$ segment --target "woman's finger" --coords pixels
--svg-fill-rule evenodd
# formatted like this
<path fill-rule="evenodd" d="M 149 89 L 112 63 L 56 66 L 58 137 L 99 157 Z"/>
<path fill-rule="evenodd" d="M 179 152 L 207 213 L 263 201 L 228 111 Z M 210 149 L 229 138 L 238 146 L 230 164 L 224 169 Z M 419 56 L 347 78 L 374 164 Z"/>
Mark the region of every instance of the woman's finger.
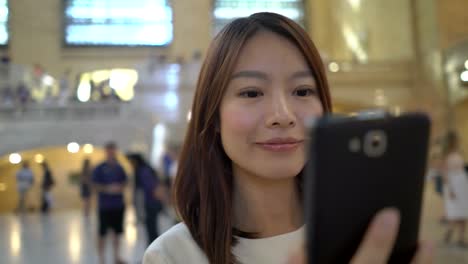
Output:
<path fill-rule="evenodd" d="M 391 253 L 398 232 L 400 217 L 399 213 L 396 209 L 390 208 L 389 209 L 385 209 L 378 213 L 371 223 L 357 252 L 351 261 L 352 264 L 372 264 L 387 263 L 389 257 Z"/>
<path fill-rule="evenodd" d="M 306 260 L 306 256 L 305 252 L 304 247 L 302 247 L 292 255 L 290 257 L 288 260 L 287 264 L 306 264 L 305 258 Z"/>
<path fill-rule="evenodd" d="M 411 263 L 412 264 L 428 264 L 433 263 L 434 253 L 434 247 L 432 243 L 426 242 L 421 242 L 417 252 Z"/>

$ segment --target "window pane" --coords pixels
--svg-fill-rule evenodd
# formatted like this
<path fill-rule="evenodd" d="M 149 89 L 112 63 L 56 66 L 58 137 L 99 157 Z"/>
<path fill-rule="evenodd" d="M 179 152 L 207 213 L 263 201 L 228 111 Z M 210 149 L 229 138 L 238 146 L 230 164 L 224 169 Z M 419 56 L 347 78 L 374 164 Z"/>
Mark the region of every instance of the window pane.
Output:
<path fill-rule="evenodd" d="M 257 12 L 263 12 L 267 11 L 281 14 L 290 18 L 303 25 L 304 12 L 303 11 L 304 7 L 303 0 L 216 0 L 214 8 L 215 32 L 217 32 L 228 23 L 234 19 L 241 17 L 245 17 Z"/>
<path fill-rule="evenodd" d="M 4 45 L 7 44 L 9 36 L 8 33 L 8 15 L 9 13 L 7 0 L 0 0 L 0 45 Z"/>
<path fill-rule="evenodd" d="M 135 0 L 131 1 L 125 0 L 67 0 L 65 10 L 65 21 L 66 25 L 65 34 L 65 42 L 69 45 L 142 45 L 157 46 L 166 45 L 171 42 L 173 37 L 172 10 L 167 0 Z"/>

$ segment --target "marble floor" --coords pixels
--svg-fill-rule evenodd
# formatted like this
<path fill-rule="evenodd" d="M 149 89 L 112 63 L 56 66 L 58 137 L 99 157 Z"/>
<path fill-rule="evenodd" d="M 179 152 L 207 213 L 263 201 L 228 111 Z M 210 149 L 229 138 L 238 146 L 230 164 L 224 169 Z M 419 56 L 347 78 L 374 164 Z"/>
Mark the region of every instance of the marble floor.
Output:
<path fill-rule="evenodd" d="M 88 264 L 97 263 L 97 257 L 95 248 L 96 220 L 95 215 L 88 218 L 83 217 L 80 211 L 76 210 L 54 212 L 45 216 L 35 213 L 30 213 L 22 215 L 8 214 L 0 215 L 0 263 L 11 264 L 27 264 L 32 263 L 37 264 L 62 263 L 67 264 L 84 263 Z M 436 244 L 435 263 L 448 264 L 468 264 L 468 250 L 459 248 L 453 245 L 444 245 L 441 241 L 445 226 L 439 223 L 439 219 L 443 212 L 441 199 L 433 191 L 429 185 L 425 193 L 421 233 L 422 239 L 432 241 Z M 122 240 L 122 248 L 120 253 L 123 259 L 130 263 L 141 263 L 142 256 L 146 246 L 144 229 L 142 225 L 137 225 L 132 210 L 127 210 L 125 222 L 126 230 Z M 169 218 L 162 216 L 161 223 L 161 230 L 169 228 L 171 223 Z M 111 256 L 110 242 L 106 250 L 109 261 Z"/>
<path fill-rule="evenodd" d="M 88 264 L 99 263 L 96 251 L 96 229 L 97 223 L 96 216 L 84 217 L 79 210 L 67 211 L 55 212 L 48 215 L 43 215 L 36 213 L 31 213 L 20 215 L 9 214 L 0 216 L 0 263 L 11 264 L 47 264 L 52 263 L 69 264 Z M 146 246 L 146 235 L 142 225 L 135 222 L 133 211 L 127 210 L 125 221 L 125 232 L 122 237 L 121 256 L 128 263 L 140 263 Z M 168 217 L 160 217 L 162 231 L 170 228 L 170 221 Z M 107 263 L 112 263 L 112 248 L 109 240 L 106 246 Z"/>
<path fill-rule="evenodd" d="M 443 241 L 444 234 L 446 229 L 446 225 L 441 223 L 440 220 L 443 213 L 443 199 L 435 193 L 434 188 L 432 184 L 427 184 L 425 191 L 420 233 L 421 240 L 430 241 L 435 244 L 435 253 L 434 251 L 435 258 L 434 263 L 441 264 L 468 264 L 468 249 L 463 249 L 453 244 L 446 245 Z M 468 231 L 467 236 L 464 240 L 468 240 Z"/>

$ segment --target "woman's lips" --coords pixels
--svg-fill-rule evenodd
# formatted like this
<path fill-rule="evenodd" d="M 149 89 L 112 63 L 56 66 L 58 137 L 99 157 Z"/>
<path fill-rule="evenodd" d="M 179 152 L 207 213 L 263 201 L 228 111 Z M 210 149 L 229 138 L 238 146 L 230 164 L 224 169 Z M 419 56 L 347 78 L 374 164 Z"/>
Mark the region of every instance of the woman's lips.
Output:
<path fill-rule="evenodd" d="M 290 138 L 277 138 L 269 140 L 263 142 L 259 142 L 255 144 L 266 150 L 276 152 L 285 152 L 292 151 L 298 148 L 303 142 L 303 140 L 299 140 Z"/>

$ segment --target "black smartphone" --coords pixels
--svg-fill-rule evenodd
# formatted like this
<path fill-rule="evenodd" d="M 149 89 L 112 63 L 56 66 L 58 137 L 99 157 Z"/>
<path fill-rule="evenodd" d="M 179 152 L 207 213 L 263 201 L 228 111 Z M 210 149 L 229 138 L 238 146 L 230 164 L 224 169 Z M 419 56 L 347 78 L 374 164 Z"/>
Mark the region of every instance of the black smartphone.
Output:
<path fill-rule="evenodd" d="M 388 263 L 409 263 L 413 256 L 418 245 L 419 227 L 423 192 L 424 176 L 426 169 L 430 128 L 429 118 L 423 113 L 412 113 L 396 116 L 381 112 L 369 112 L 350 117 L 326 116 L 315 121 L 311 128 L 311 140 L 308 164 L 305 171 L 304 179 L 308 264 L 325 263 L 349 263 L 358 248 L 371 221 L 378 211 L 387 207 L 397 208 L 401 216 L 400 226 L 395 245 Z"/>

